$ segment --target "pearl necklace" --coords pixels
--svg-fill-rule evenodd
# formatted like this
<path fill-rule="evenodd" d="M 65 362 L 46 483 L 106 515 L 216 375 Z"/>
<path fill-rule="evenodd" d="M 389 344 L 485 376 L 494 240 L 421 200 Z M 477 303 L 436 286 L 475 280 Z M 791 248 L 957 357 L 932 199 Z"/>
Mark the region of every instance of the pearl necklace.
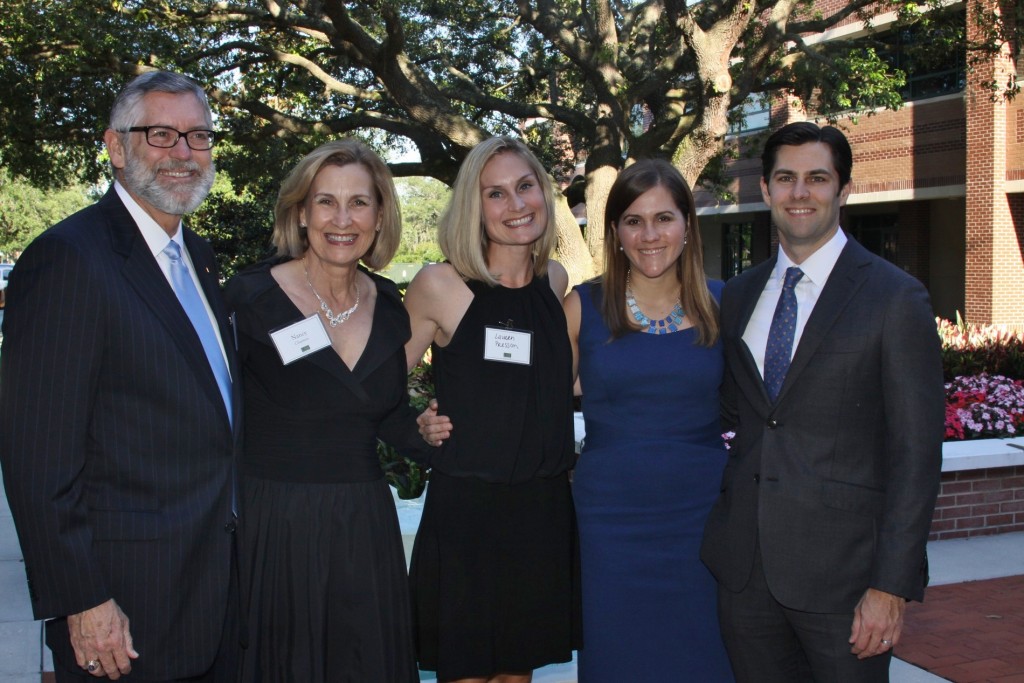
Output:
<path fill-rule="evenodd" d="M 626 304 L 636 322 L 641 326 L 641 332 L 660 335 L 679 331 L 685 314 L 681 305 L 681 301 L 677 298 L 674 307 L 666 318 L 652 320 L 641 311 L 631 290 L 629 274 L 627 272 Z"/>
<path fill-rule="evenodd" d="M 309 277 L 305 259 L 303 259 L 303 268 L 307 284 L 319 303 L 320 309 L 328 321 L 331 328 L 334 328 L 346 322 L 358 308 L 360 303 L 360 293 L 358 283 L 356 285 L 356 297 L 354 305 L 346 310 L 335 315 L 324 299 L 319 294 L 313 286 Z"/>

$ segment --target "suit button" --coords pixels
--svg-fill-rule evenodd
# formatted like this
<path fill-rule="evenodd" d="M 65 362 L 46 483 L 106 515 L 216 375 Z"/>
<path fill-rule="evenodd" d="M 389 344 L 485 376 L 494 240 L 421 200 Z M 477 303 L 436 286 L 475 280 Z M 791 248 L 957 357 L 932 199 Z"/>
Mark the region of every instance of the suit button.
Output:
<path fill-rule="evenodd" d="M 224 528 L 225 532 L 230 533 L 234 533 L 237 528 L 237 523 L 234 519 L 225 524 Z"/>
<path fill-rule="evenodd" d="M 768 420 L 766 424 L 769 429 L 775 429 L 778 425 L 777 421 L 773 418 L 772 418 Z"/>
<path fill-rule="evenodd" d="M 753 480 L 755 483 L 759 483 L 760 481 L 760 475 L 756 473 L 753 476 Z"/>

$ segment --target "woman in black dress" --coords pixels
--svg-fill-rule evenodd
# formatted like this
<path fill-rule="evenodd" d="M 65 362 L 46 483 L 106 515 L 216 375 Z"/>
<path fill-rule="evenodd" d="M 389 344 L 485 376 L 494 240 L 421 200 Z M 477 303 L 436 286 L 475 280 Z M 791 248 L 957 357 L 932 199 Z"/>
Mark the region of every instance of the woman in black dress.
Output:
<path fill-rule="evenodd" d="M 569 280 L 563 266 L 549 259 L 556 241 L 551 184 L 543 168 L 521 141 L 500 137 L 481 142 L 464 160 L 438 231 L 439 244 L 448 262 L 422 268 L 410 286 L 405 299 L 413 334 L 406 348 L 410 368 L 431 344 L 438 409 L 456 425 L 436 456 L 410 569 L 421 668 L 437 671 L 439 681 L 478 681 L 529 682 L 536 667 L 569 660 L 579 643 L 577 539 L 568 474 L 574 462 L 572 418 L 572 358 L 561 301 Z"/>
<path fill-rule="evenodd" d="M 414 457 L 428 450 L 416 431 L 414 415 L 408 405 L 404 345 L 411 331 L 395 285 L 358 264 L 380 269 L 392 258 L 400 240 L 400 217 L 393 183 L 385 164 L 361 142 L 345 140 L 325 144 L 302 160 L 283 183 L 275 210 L 274 242 L 279 256 L 237 276 L 227 285 L 244 377 L 245 437 L 241 486 L 243 599 L 247 601 L 250 643 L 243 660 L 243 682 L 417 682 L 405 561 L 394 502 L 376 456 L 378 435 Z"/>

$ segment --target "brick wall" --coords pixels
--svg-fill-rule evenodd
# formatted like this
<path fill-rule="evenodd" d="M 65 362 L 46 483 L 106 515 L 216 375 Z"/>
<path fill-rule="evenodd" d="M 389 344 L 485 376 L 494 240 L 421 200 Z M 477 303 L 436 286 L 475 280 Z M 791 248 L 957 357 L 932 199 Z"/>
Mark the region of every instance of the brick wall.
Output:
<path fill-rule="evenodd" d="M 941 488 L 933 518 L 929 540 L 936 540 L 986 535 L 1024 530 L 1024 466 L 1012 466 L 1000 468 L 955 471 L 942 473 Z"/>
<path fill-rule="evenodd" d="M 949 98 L 931 102 L 912 103 L 895 112 L 885 112 L 869 117 L 861 117 L 855 125 L 845 121 L 840 123 L 854 151 L 853 194 L 860 195 L 875 192 L 905 190 L 963 184 L 965 163 L 964 104 L 962 98 Z"/>
<path fill-rule="evenodd" d="M 1021 164 L 1019 156 L 1010 153 L 1020 149 L 1016 142 L 1017 108 L 1011 109 L 1004 100 L 993 101 L 982 83 L 987 79 L 1004 83 L 1010 76 L 1013 66 L 1008 45 L 1000 55 L 968 72 L 966 97 L 967 179 L 966 185 L 967 211 L 966 241 L 965 316 L 968 322 L 1020 325 L 1024 320 L 1024 262 L 1021 257 L 1022 247 L 1013 218 L 1005 184 L 1007 179 Z M 996 0 L 980 0 L 985 9 L 999 9 Z M 969 21 L 969 38 L 977 37 L 979 29 Z"/>

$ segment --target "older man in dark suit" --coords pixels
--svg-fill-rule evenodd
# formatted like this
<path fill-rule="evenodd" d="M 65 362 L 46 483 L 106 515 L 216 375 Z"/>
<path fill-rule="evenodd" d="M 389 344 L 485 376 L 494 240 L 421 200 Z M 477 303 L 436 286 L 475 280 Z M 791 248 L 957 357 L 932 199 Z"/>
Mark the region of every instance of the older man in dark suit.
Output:
<path fill-rule="evenodd" d="M 181 224 L 181 217 L 201 204 L 213 184 L 211 113 L 203 90 L 191 79 L 165 72 L 151 72 L 134 79 L 117 98 L 104 139 L 114 171 L 115 184 L 100 201 L 47 230 L 28 247 L 11 274 L 0 368 L 0 451 L 7 494 L 22 547 L 35 616 L 44 620 L 59 682 L 128 676 L 131 681 L 230 681 L 237 620 L 229 603 L 229 582 L 233 576 L 234 478 L 240 403 L 232 377 L 237 377 L 232 342 L 211 247 Z"/>
<path fill-rule="evenodd" d="M 728 370 L 723 391 L 724 412 L 736 431 L 719 498 L 708 520 L 701 556 L 718 580 L 721 629 L 738 681 L 772 683 L 887 681 L 892 648 L 899 640 L 906 600 L 922 600 L 927 577 L 925 546 L 939 482 L 944 402 L 939 343 L 928 295 L 919 281 L 862 248 L 839 228 L 840 209 L 850 193 L 851 148 L 839 129 L 795 122 L 770 136 L 763 154 L 762 193 L 779 234 L 778 256 L 729 281 L 723 294 L 722 329 Z"/>

